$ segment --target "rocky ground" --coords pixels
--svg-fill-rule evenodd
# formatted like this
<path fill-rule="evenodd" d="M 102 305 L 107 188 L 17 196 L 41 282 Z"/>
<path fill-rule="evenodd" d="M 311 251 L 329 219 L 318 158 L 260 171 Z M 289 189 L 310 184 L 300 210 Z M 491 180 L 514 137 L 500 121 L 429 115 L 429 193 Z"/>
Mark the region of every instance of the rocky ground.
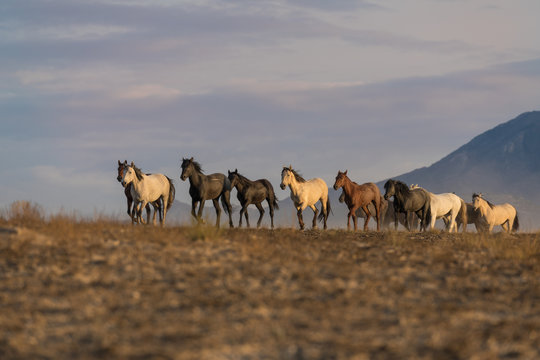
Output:
<path fill-rule="evenodd" d="M 0 222 L 0 353 L 3 359 L 125 358 L 148 359 L 387 359 L 405 358 L 446 359 L 540 358 L 540 234 L 491 235 L 430 233 L 317 231 L 275 230 L 219 230 L 209 227 L 135 227 L 107 221 L 88 223 L 55 219 L 26 225 L 7 221 Z"/>

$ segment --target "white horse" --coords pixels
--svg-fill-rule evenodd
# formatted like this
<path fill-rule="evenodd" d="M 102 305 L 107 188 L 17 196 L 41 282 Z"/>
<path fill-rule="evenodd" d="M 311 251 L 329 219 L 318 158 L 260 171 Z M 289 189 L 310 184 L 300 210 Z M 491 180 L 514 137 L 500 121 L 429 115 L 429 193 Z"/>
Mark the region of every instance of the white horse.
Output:
<path fill-rule="evenodd" d="M 438 218 L 445 217 L 448 221 L 447 230 L 451 233 L 454 229 L 457 233 L 457 228 L 456 219 L 464 202 L 460 197 L 452 193 L 435 194 L 428 192 L 430 199 L 430 204 L 428 213 L 430 217 L 430 229 L 434 229 L 435 223 Z"/>
<path fill-rule="evenodd" d="M 493 230 L 494 226 L 499 225 L 506 231 L 509 233 L 512 231 L 517 231 L 519 227 L 519 222 L 517 212 L 514 206 L 508 203 L 498 205 L 494 205 L 482 197 L 482 194 L 473 194 L 472 198 L 474 210 L 480 210 L 480 216 L 488 227 L 490 232 Z"/>
<path fill-rule="evenodd" d="M 327 221 L 330 210 L 331 212 L 330 202 L 328 196 L 328 186 L 321 178 L 314 178 L 307 181 L 290 166 L 283 168 L 281 175 L 281 181 L 280 186 L 283 191 L 288 185 L 290 189 L 290 196 L 297 210 L 297 215 L 301 231 L 305 228 L 302 216 L 302 212 L 306 207 L 310 207 L 314 212 L 312 227 L 317 228 L 316 222 L 317 218 L 318 210 L 315 204 L 320 200 L 322 207 L 322 211 L 319 216 L 319 220 L 324 220 L 324 229 L 327 229 Z"/>
<path fill-rule="evenodd" d="M 139 219 L 142 223 L 142 218 L 141 213 L 143 208 L 149 203 L 153 203 L 157 201 L 161 201 L 160 218 L 160 223 L 163 227 L 166 217 L 167 210 L 171 207 L 175 194 L 175 189 L 171 179 L 162 174 L 156 174 L 146 175 L 138 168 L 132 162 L 130 166 L 127 166 L 122 179 L 122 185 L 125 187 L 132 183 L 131 192 L 134 202 L 134 208 Z M 153 223 L 155 226 L 155 215 L 154 213 Z"/>

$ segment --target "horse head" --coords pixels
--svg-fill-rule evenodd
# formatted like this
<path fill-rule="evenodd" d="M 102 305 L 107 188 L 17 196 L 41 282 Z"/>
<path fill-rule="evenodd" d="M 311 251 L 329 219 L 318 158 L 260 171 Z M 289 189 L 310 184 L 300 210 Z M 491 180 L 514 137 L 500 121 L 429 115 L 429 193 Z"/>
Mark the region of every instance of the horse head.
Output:
<path fill-rule="evenodd" d="M 231 188 L 234 188 L 237 184 L 237 183 L 239 176 L 238 171 L 236 168 L 235 171 L 232 172 L 228 170 L 228 178 L 231 184 Z"/>
<path fill-rule="evenodd" d="M 333 186 L 334 190 L 337 190 L 344 185 L 345 181 L 347 178 L 347 174 L 348 170 L 345 170 L 345 172 L 342 172 L 338 170 L 338 174 L 337 174 L 335 182 Z"/>
<path fill-rule="evenodd" d="M 128 166 L 126 165 L 124 168 L 123 172 L 123 176 L 121 180 L 123 187 L 127 187 L 136 177 L 135 171 L 133 167 L 133 162 L 132 165 Z"/>
<path fill-rule="evenodd" d="M 192 157 L 189 159 L 184 158 L 183 157 L 181 166 L 182 172 L 180 177 L 182 181 L 184 181 L 192 174 L 193 170 L 193 157 Z"/>
<path fill-rule="evenodd" d="M 385 192 L 384 199 L 387 200 L 391 198 L 391 197 L 395 195 L 395 181 L 390 179 L 390 180 L 387 181 L 384 186 Z"/>
<path fill-rule="evenodd" d="M 128 166 L 127 161 L 126 159 L 122 164 L 119 159 L 118 161 L 118 172 L 117 179 L 120 183 L 121 182 L 124 175 L 125 168 Z"/>
<path fill-rule="evenodd" d="M 290 179 L 293 177 L 292 170 L 292 165 L 288 166 L 290 167 L 283 167 L 281 175 L 281 179 L 280 188 L 283 190 L 285 190 L 288 184 L 289 185 L 290 184 L 292 180 Z"/>
<path fill-rule="evenodd" d="M 481 193 L 474 193 L 472 196 L 472 202 L 474 210 L 478 210 L 480 208 L 481 204 L 481 200 L 483 200 L 482 195 Z"/>

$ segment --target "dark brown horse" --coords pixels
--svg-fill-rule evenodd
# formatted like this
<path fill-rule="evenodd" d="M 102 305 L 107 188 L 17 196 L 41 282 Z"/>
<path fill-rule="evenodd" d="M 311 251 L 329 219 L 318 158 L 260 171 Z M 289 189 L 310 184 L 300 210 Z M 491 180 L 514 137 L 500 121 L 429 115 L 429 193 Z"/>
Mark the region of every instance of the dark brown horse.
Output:
<path fill-rule="evenodd" d="M 363 210 L 366 215 L 364 222 L 364 231 L 368 230 L 368 223 L 371 216 L 373 215 L 368 208 L 368 204 L 372 203 L 375 208 L 375 216 L 377 223 L 377 231 L 380 231 L 380 218 L 381 196 L 378 187 L 373 183 L 367 183 L 360 185 L 353 182 L 347 177 L 347 170 L 344 172 L 338 171 L 335 183 L 333 187 L 337 190 L 342 187 L 345 195 L 345 202 L 349 209 L 347 224 L 347 229 L 350 230 L 350 219 L 353 218 L 354 228 L 357 231 L 357 219 L 356 210 L 360 208 Z"/>
<path fill-rule="evenodd" d="M 254 204 L 259 211 L 259 218 L 257 224 L 257 228 L 259 228 L 265 211 L 261 203 L 266 200 L 269 208 L 271 223 L 271 228 L 274 229 L 274 223 L 273 219 L 274 215 L 274 209 L 280 209 L 271 183 L 266 179 L 261 179 L 253 181 L 238 173 L 237 168 L 234 172 L 228 171 L 228 178 L 231 184 L 231 188 L 237 188 L 237 197 L 240 202 L 242 207 L 240 211 L 239 227 L 242 227 L 242 217 L 245 216 L 247 227 L 250 228 L 249 218 L 247 208 L 250 204 Z"/>
<path fill-rule="evenodd" d="M 138 222 L 138 216 L 134 213 L 133 202 L 133 197 L 131 191 L 133 186 L 130 182 L 124 189 L 124 192 L 127 199 L 127 213 L 131 218 L 133 223 Z M 118 160 L 118 173 L 117 180 L 121 183 L 124 176 L 124 172 L 128 165 L 127 161 L 126 159 L 123 163 Z M 147 204 L 145 208 L 147 215 L 147 223 L 151 222 L 150 221 L 150 217 L 151 211 L 150 204 Z M 157 210 L 160 215 L 160 222 L 161 220 L 161 213 L 159 210 L 161 205 L 159 201 L 152 204 L 155 208 L 154 217 Z"/>

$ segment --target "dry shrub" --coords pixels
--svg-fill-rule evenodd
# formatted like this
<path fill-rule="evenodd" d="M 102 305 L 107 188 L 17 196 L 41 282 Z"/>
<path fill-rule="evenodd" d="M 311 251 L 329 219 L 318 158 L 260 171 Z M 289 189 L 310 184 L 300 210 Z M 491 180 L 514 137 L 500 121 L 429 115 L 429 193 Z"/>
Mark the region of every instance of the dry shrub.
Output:
<path fill-rule="evenodd" d="M 44 218 L 44 211 L 42 206 L 38 204 L 28 201 L 16 201 L 9 205 L 9 206 L 5 213 L 5 218 L 9 221 L 15 225 L 20 226 L 31 226 L 43 222 Z"/>

